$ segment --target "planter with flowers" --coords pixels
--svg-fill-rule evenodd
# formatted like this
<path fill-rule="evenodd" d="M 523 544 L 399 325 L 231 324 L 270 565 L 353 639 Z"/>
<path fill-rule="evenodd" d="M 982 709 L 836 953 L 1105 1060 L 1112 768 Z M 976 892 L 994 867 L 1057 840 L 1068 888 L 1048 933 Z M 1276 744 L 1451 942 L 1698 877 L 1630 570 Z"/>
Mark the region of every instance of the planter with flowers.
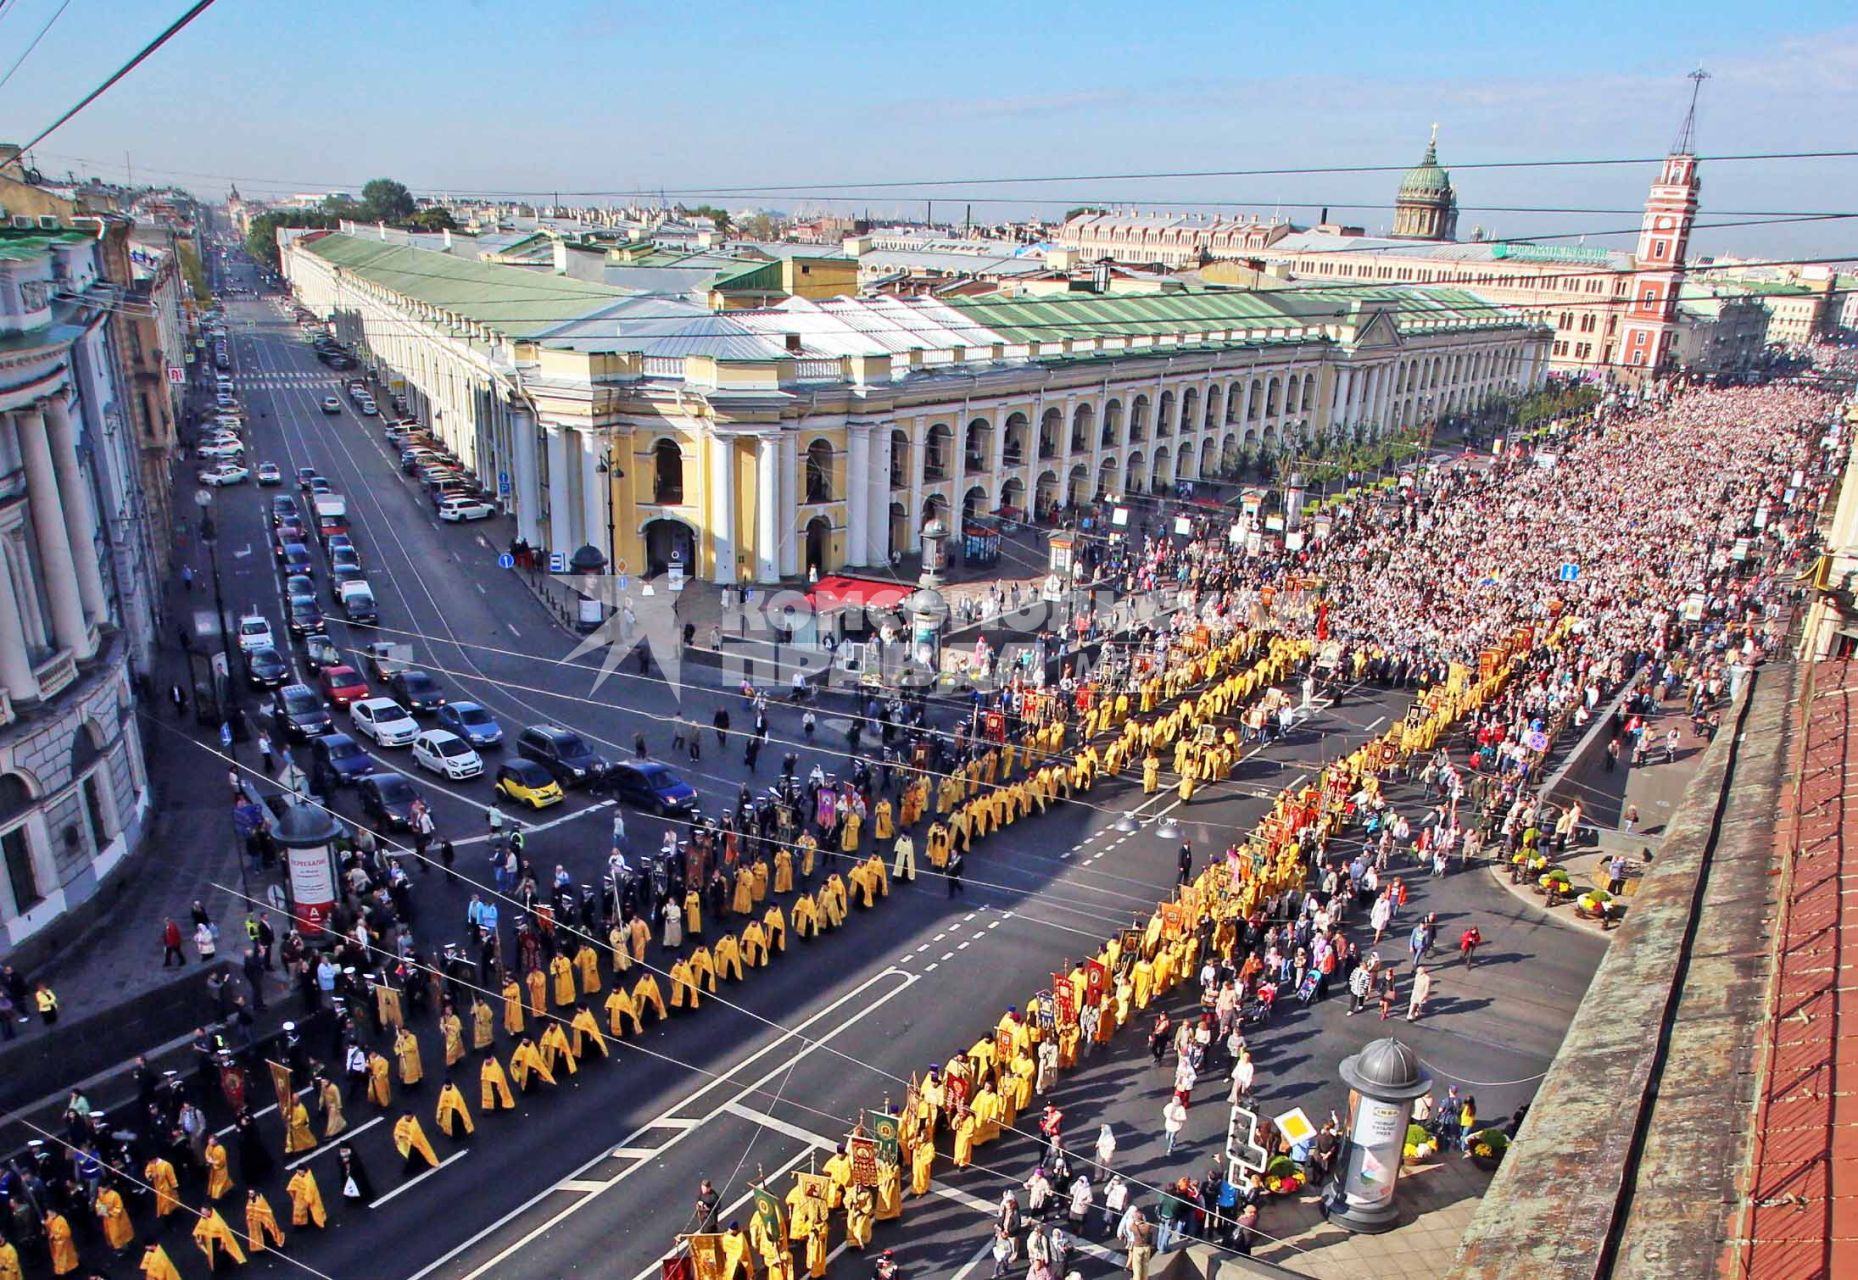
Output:
<path fill-rule="evenodd" d="M 1410 1123 L 1406 1132 L 1403 1148 L 1403 1160 L 1409 1164 L 1418 1164 L 1431 1159 L 1437 1152 L 1437 1142 L 1433 1135 L 1423 1126 L 1417 1123 Z"/>
<path fill-rule="evenodd" d="M 1263 1176 L 1265 1189 L 1274 1195 L 1290 1195 L 1299 1191 L 1308 1183 L 1305 1171 L 1291 1157 L 1279 1155 L 1268 1163 Z"/>
<path fill-rule="evenodd" d="M 1493 1172 L 1501 1162 L 1510 1144 L 1510 1140 L 1500 1129 L 1488 1128 L 1473 1133 L 1468 1141 L 1466 1150 L 1473 1163 L 1487 1172 Z"/>

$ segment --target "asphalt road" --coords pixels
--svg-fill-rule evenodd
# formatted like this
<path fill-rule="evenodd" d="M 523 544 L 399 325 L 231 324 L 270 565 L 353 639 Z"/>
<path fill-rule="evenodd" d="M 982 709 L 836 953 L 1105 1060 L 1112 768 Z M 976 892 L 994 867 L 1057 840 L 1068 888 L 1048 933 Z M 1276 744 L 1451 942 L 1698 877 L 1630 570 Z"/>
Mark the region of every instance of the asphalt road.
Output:
<path fill-rule="evenodd" d="M 1132 781 L 1117 781 L 983 842 L 970 862 L 965 896 L 953 900 L 928 876 L 815 943 L 799 945 L 695 1014 L 679 1014 L 509 1114 L 482 1118 L 470 1144 L 447 1142 L 429 1119 L 441 1055 L 434 1034 L 421 1027 L 429 1080 L 417 1105 L 444 1165 L 403 1185 L 385 1119 L 355 1136 L 380 1198 L 369 1211 L 341 1206 L 328 1153 L 311 1155 L 333 1217 L 328 1233 L 291 1232 L 289 1257 L 335 1280 L 457 1280 L 478 1276 L 647 1276 L 686 1218 L 699 1177 L 716 1180 L 728 1213 L 740 1213 L 747 1178 L 787 1170 L 843 1135 L 857 1109 L 900 1098 L 906 1078 L 972 1043 L 1002 1011 L 1047 984 L 1047 974 L 1151 909 L 1173 883 L 1175 846 L 1145 827 L 1129 837 L 1111 828 L 1117 812 L 1142 802 Z M 494 560 L 501 535 L 438 524 L 413 482 L 398 475 L 375 420 L 319 410 L 343 377 L 323 368 L 267 300 L 229 305 L 239 388 L 254 421 L 252 460 L 319 468 L 349 500 L 350 521 L 393 639 L 408 639 L 454 700 L 469 696 L 494 710 L 508 732 L 543 720 L 568 725 L 622 755 L 641 729 L 662 749 L 673 704 L 664 685 L 622 676 L 591 697 L 592 667 L 556 665 L 573 644 Z M 1418 885 L 1412 909 L 1440 911 L 1445 937 L 1475 918 L 1489 941 L 1478 969 L 1440 978 L 1431 1019 L 1403 1029 L 1438 1076 L 1474 1081 L 1484 1114 L 1501 1115 L 1525 1099 L 1553 1053 L 1605 943 L 1545 922 L 1480 874 Z M 1407 695 L 1368 688 L 1312 715 L 1288 741 L 1259 754 L 1176 816 L 1198 851 L 1220 848 L 1262 814 L 1272 794 L 1404 712 Z M 1288 1013 L 1257 1039 L 1264 1103 L 1301 1106 L 1317 1117 L 1344 1101 L 1335 1063 L 1387 1028 L 1330 1004 Z M 996 1201 L 1005 1183 L 979 1167 L 939 1184 L 953 1191 L 878 1232 L 914 1276 L 962 1274 L 986 1238 L 977 1203 Z M 271 492 L 247 486 L 220 493 L 222 567 L 229 603 L 258 603 L 282 626 L 264 511 Z M 1109 1118 L 1130 1144 L 1158 1129 L 1159 1099 L 1121 1059 L 1071 1078 L 1059 1095 L 1079 1134 Z M 539 870 L 564 863 L 579 881 L 597 878 L 607 853 L 607 807 L 576 797 L 535 824 L 528 851 Z M 416 930 L 430 947 L 460 934 L 468 886 L 435 875 L 418 880 Z M 439 785 L 421 777 L 443 835 L 478 837 L 489 781 Z M 712 736 L 699 771 L 683 771 L 716 812 L 746 777 L 738 749 L 719 759 Z M 1030 1157 L 1008 1141 L 981 1148 L 977 1160 L 1020 1182 Z M 1224 1109 L 1208 1103 L 1189 1133 L 1216 1150 Z M 656 846 L 662 823 L 628 813 L 634 848 Z M 480 842 L 459 846 L 461 875 L 487 880 Z M 302 1266 L 265 1254 L 249 1270 L 304 1275 Z M 776 708 L 772 737 L 799 739 L 797 716 Z M 345 649 L 371 637 L 331 622 L 331 635 Z M 717 695 L 701 693 L 687 712 L 707 722 Z M 1148 820 L 1174 809 L 1167 792 L 1142 807 Z M 411 770 L 404 749 L 378 753 L 390 767 Z M 475 1054 L 461 1079 L 475 1112 Z M 848 1258 L 832 1274 L 865 1274 L 869 1265 Z M 1081 1261 L 1084 1274 L 1109 1274 L 1101 1258 Z M 366 1105 L 350 1110 L 351 1125 L 374 1119 Z M 802 751 L 803 772 L 822 752 Z"/>

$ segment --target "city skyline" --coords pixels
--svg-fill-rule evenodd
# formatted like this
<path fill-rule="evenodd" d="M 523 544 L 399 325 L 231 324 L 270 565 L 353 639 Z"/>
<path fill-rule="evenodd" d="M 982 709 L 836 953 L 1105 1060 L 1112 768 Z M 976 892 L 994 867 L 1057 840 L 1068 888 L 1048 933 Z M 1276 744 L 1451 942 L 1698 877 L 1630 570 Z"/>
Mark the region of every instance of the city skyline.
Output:
<path fill-rule="evenodd" d="M 358 186 L 388 174 L 425 193 L 499 192 L 590 203 L 658 190 L 684 202 L 922 216 L 932 200 L 939 218 L 1057 217 L 1074 204 L 1225 211 L 1386 227 L 1400 168 L 1417 161 L 1433 121 L 1462 202 L 1461 234 L 1630 242 L 1647 175 L 1641 164 L 1549 169 L 1483 166 L 1662 155 L 1684 111 L 1687 71 L 1699 62 L 1710 70 L 1697 128 L 1705 185 L 1695 252 L 1824 258 L 1858 253 L 1845 218 L 1762 223 L 1747 213 L 1843 214 L 1858 186 L 1851 160 L 1731 162 L 1711 156 L 1843 149 L 1858 35 L 1837 6 L 1815 3 L 1713 25 L 1724 6 L 1558 7 L 1560 31 L 1605 21 L 1610 37 L 1521 46 L 1515 33 L 1541 30 L 1530 14 L 1498 21 L 1465 5 L 1433 6 L 1430 21 L 1388 31 L 1336 19 L 1319 27 L 1290 14 L 1232 16 L 1216 6 L 1184 6 L 1169 29 L 1131 32 L 1104 7 L 1083 5 L 1061 39 L 1033 27 L 979 33 L 923 30 L 919 14 L 816 5 L 774 30 L 745 26 L 752 11 L 723 6 L 710 27 L 652 25 L 649 16 L 589 4 L 542 29 L 489 2 L 459 13 L 416 4 L 387 15 L 340 2 L 308 14 L 225 0 L 33 153 L 42 171 L 175 183 L 214 199 L 234 180 L 249 197 Z M 103 0 L 60 18 L 0 93 L 1 136 L 22 142 L 127 58 L 170 16 Z M 1014 177 L 1327 167 L 1368 171 L 1123 181 L 1011 182 Z M 0 41 L 22 49 L 57 8 L 56 0 L 23 0 L 0 18 Z M 775 75 L 705 79 L 703 61 L 729 62 L 750 49 Z M 354 37 L 364 16 L 391 57 L 377 63 Z M 864 104 L 854 125 L 839 122 L 847 96 Z"/>

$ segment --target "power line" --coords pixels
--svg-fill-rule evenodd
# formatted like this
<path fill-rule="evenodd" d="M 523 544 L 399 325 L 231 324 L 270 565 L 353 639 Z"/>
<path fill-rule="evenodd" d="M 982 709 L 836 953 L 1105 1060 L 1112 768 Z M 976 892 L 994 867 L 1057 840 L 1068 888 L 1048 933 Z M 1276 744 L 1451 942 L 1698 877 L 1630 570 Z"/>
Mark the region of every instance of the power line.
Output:
<path fill-rule="evenodd" d="M 195 4 L 172 23 L 107 79 L 87 94 L 52 123 L 19 148 L 22 153 L 30 151 L 38 143 L 61 127 L 139 66 L 213 4 L 215 0 L 198 0 Z"/>
<path fill-rule="evenodd" d="M 72 0 L 62 0 L 59 6 L 48 19 L 14 62 L 0 78 L 0 88 L 4 87 L 32 53 L 69 6 Z M 0 17 L 4 16 L 5 11 L 0 9 Z"/>

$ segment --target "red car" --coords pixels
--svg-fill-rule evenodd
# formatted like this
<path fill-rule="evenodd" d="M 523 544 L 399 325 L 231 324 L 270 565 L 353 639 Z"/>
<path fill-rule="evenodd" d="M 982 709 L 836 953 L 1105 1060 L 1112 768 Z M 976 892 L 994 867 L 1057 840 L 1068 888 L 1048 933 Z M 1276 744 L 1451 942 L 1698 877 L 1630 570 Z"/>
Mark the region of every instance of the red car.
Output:
<path fill-rule="evenodd" d="M 359 672 L 350 665 L 343 664 L 324 668 L 319 677 L 325 696 L 337 707 L 346 708 L 353 702 L 371 697 L 371 690 Z"/>

